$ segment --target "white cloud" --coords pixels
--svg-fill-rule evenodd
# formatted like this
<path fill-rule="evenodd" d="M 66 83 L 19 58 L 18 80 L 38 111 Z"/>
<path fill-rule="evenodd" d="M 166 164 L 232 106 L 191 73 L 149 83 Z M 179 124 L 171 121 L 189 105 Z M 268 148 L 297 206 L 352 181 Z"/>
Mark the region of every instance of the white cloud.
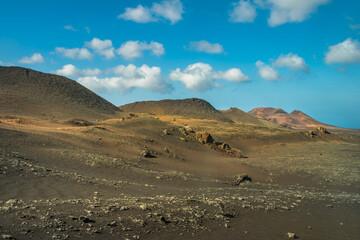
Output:
<path fill-rule="evenodd" d="M 163 1 L 160 3 L 153 3 L 151 10 L 154 14 L 165 19 L 170 21 L 172 23 L 170 24 L 175 24 L 177 22 L 182 19 L 183 8 L 182 3 L 180 0 L 165 0 L 167 1 Z"/>
<path fill-rule="evenodd" d="M 163 55 L 165 51 L 163 45 L 163 44 L 157 42 L 151 41 L 149 45 L 145 42 L 133 41 L 127 41 L 121 45 L 119 49 L 117 49 L 117 53 L 123 57 L 124 59 L 129 60 L 143 56 L 142 55 L 143 51 L 147 50 L 151 51 L 153 55 L 159 56 Z"/>
<path fill-rule="evenodd" d="M 235 3 L 233 3 L 234 7 L 234 8 L 230 13 L 230 19 L 228 19 L 232 22 L 239 22 L 243 23 L 248 22 L 253 22 L 256 17 L 257 13 L 256 12 L 256 6 L 251 3 L 248 1 L 240 0 L 239 2 Z"/>
<path fill-rule="evenodd" d="M 253 0 L 254 4 L 258 7 L 264 9 L 266 8 L 268 3 L 267 4 L 267 0 Z"/>
<path fill-rule="evenodd" d="M 64 26 L 64 29 L 72 31 L 78 31 L 71 25 L 68 25 Z"/>
<path fill-rule="evenodd" d="M 88 34 L 92 31 L 91 30 L 90 27 L 86 27 L 84 28 Z"/>
<path fill-rule="evenodd" d="M 39 53 L 35 53 L 30 57 L 25 57 L 20 60 L 19 59 L 19 63 L 28 64 L 43 63 L 44 61 L 44 60 L 43 56 Z"/>
<path fill-rule="evenodd" d="M 106 59 L 110 59 L 115 57 L 114 48 L 111 40 L 101 40 L 97 38 L 93 38 L 90 42 L 85 42 L 85 46 L 86 46 L 92 49 L 98 54 L 104 56 L 105 56 Z"/>
<path fill-rule="evenodd" d="M 290 53 L 286 55 L 283 55 L 283 54 L 278 57 L 273 64 L 273 66 L 278 67 L 288 67 L 293 70 L 299 70 L 307 72 L 308 71 L 308 67 L 306 64 L 304 59 L 296 54 Z"/>
<path fill-rule="evenodd" d="M 180 0 L 165 0 L 159 3 L 153 3 L 151 8 L 145 6 L 139 5 L 135 8 L 126 8 L 124 13 L 119 15 L 118 18 L 123 18 L 121 19 L 133 21 L 139 23 L 157 22 L 161 19 L 169 20 L 173 25 L 177 22 L 182 19 L 183 8 L 182 4 Z"/>
<path fill-rule="evenodd" d="M 202 40 L 200 41 L 193 41 L 189 43 L 189 45 L 188 49 L 192 51 L 203 52 L 209 53 L 212 54 L 219 54 L 224 52 L 223 46 L 217 43 L 209 43 L 208 41 Z"/>
<path fill-rule="evenodd" d="M 268 20 L 269 25 L 273 27 L 287 23 L 296 22 L 302 22 L 308 18 L 309 18 L 312 13 L 316 12 L 317 8 L 321 5 L 327 4 L 330 0 L 267 0 L 267 4 L 269 4 L 270 12 L 270 16 Z"/>
<path fill-rule="evenodd" d="M 0 61 L 0 65 L 4 64 L 2 63 L 4 62 Z"/>
<path fill-rule="evenodd" d="M 153 22 L 157 21 L 157 19 L 153 17 L 151 12 L 149 8 L 145 7 L 141 6 L 143 5 L 139 5 L 135 8 L 127 8 L 125 9 L 125 13 L 119 15 L 118 18 L 123 18 L 121 19 L 133 21 L 139 23 L 144 23 Z"/>
<path fill-rule="evenodd" d="M 219 73 L 218 78 L 224 79 L 228 81 L 235 82 L 240 82 L 249 81 L 250 79 L 250 78 L 243 74 L 241 70 L 237 68 L 232 68 L 222 73 Z"/>
<path fill-rule="evenodd" d="M 97 76 L 101 74 L 102 73 L 101 70 L 97 69 L 98 68 L 92 69 L 79 69 L 75 67 L 75 66 L 71 64 L 66 64 L 68 65 L 64 65 L 63 68 L 55 71 L 56 74 L 71 77 L 76 77 L 93 76 Z"/>
<path fill-rule="evenodd" d="M 261 77 L 268 81 L 272 81 L 280 79 L 279 78 L 279 73 L 274 69 L 260 61 L 257 61 L 255 65 L 256 65 L 259 70 L 258 72 Z"/>
<path fill-rule="evenodd" d="M 56 52 L 61 54 L 65 57 L 73 59 L 91 59 L 93 56 L 88 49 L 84 48 L 75 48 L 69 49 L 61 47 L 56 47 L 55 50 Z"/>
<path fill-rule="evenodd" d="M 158 67 L 150 67 L 146 65 L 143 65 L 139 68 L 132 64 L 127 65 L 129 66 L 120 65 L 110 70 L 110 72 L 114 73 L 118 76 L 103 78 L 99 78 L 95 76 L 81 77 L 77 81 L 83 85 L 95 91 L 108 92 L 114 91 L 118 91 L 121 93 L 125 93 L 136 87 L 148 89 L 159 92 L 164 92 L 169 89 L 169 84 L 162 78 L 161 73 L 161 69 Z"/>
<path fill-rule="evenodd" d="M 180 81 L 185 84 L 186 88 L 190 89 L 194 91 L 203 91 L 207 90 L 216 86 L 215 82 L 214 81 L 214 72 L 212 68 L 209 64 L 201 63 L 197 63 L 190 65 L 183 71 L 181 71 L 178 67 L 176 70 L 172 71 L 170 75 L 170 79 L 176 81 Z"/>
<path fill-rule="evenodd" d="M 250 79 L 242 73 L 240 69 L 233 68 L 228 70 L 225 72 L 215 72 L 212 67 L 208 64 L 203 63 L 199 62 L 194 64 L 189 65 L 186 69 L 182 71 L 178 68 L 170 73 L 170 79 L 174 81 L 179 81 L 185 84 L 186 88 L 199 92 L 207 90 L 214 87 L 218 87 L 221 86 L 214 81 L 217 79 L 222 79 L 235 82 L 247 81 Z"/>
<path fill-rule="evenodd" d="M 327 52 L 325 57 L 325 61 L 327 64 L 340 63 L 347 64 L 360 63 L 360 44 L 357 40 L 353 40 L 349 38 L 345 40 L 345 41 L 329 47 L 329 51 Z"/>

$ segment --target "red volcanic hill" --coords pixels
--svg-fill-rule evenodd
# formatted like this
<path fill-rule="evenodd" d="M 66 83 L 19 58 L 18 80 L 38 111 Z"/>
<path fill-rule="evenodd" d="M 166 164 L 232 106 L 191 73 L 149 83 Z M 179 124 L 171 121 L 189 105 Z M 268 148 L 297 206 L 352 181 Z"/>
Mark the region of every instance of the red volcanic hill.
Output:
<path fill-rule="evenodd" d="M 106 115 L 115 113 L 119 111 L 117 107 L 107 101 L 73 80 L 60 76 L 52 74 L 48 74 L 20 67 L 0 67 L 0 113 L 7 115 L 17 115 L 55 119 L 84 118 L 101 118 Z"/>
<path fill-rule="evenodd" d="M 292 111 L 291 113 L 287 113 L 287 112 L 279 108 L 263 107 L 256 108 L 248 112 L 251 116 L 258 118 L 266 120 L 278 124 L 296 129 L 311 129 L 318 126 L 324 126 L 329 129 L 341 129 L 334 126 L 328 125 L 318 121 L 302 112 L 297 110 Z"/>
<path fill-rule="evenodd" d="M 252 124 L 263 126 L 273 127 L 277 127 L 279 126 L 275 124 L 268 121 L 263 120 L 253 116 L 245 112 L 240 109 L 233 107 L 229 108 L 231 109 L 225 110 L 220 110 L 220 112 L 228 118 L 237 123 Z"/>

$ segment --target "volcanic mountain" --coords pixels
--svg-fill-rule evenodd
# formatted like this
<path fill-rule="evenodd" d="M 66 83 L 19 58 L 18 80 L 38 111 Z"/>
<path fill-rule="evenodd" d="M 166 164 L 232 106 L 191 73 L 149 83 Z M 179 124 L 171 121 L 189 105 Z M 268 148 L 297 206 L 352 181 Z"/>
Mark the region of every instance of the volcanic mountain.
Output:
<path fill-rule="evenodd" d="M 298 129 L 308 129 L 313 128 L 319 126 L 324 126 L 329 129 L 340 129 L 337 127 L 325 124 L 316 120 L 302 112 L 297 110 L 292 111 L 291 113 L 287 113 L 287 112 L 279 108 L 263 107 L 259 107 L 261 108 L 256 108 L 248 112 L 248 114 L 259 119 L 263 119 L 274 123 L 293 128 Z"/>
<path fill-rule="evenodd" d="M 0 67 L 0 110 L 1 114 L 30 116 L 35 117 L 42 116 L 43 118 L 56 119 L 77 118 L 100 118 L 105 114 L 111 114 L 119 111 L 117 107 L 112 104 L 81 85 L 75 81 L 58 75 L 48 74 L 32 70 L 19 67 Z"/>
<path fill-rule="evenodd" d="M 221 110 L 220 112 L 226 116 L 228 118 L 237 123 L 252 124 L 263 126 L 276 127 L 278 127 L 277 124 L 272 123 L 268 121 L 263 120 L 253 116 L 245 112 L 240 109 L 232 107 L 228 110 Z"/>
<path fill-rule="evenodd" d="M 173 100 L 149 101 L 137 102 L 124 105 L 119 108 L 127 112 L 145 113 L 149 113 L 157 115 L 178 115 L 191 118 L 217 120 L 225 122 L 233 122 L 219 111 L 214 108 L 211 104 L 204 100 L 195 98 L 189 99 Z"/>

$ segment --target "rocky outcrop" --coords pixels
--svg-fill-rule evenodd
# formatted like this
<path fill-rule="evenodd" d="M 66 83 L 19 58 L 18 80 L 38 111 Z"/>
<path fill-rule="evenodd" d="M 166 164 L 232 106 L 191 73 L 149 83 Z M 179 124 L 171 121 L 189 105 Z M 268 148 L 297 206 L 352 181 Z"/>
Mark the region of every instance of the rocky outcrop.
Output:
<path fill-rule="evenodd" d="M 314 130 L 311 130 L 307 132 L 306 131 L 306 135 L 311 136 L 309 137 L 313 138 L 317 136 L 323 136 L 329 134 L 331 134 L 327 129 L 321 126 L 319 127 L 315 127 Z"/>
<path fill-rule="evenodd" d="M 197 139 L 203 144 L 213 144 L 215 142 L 211 135 L 209 134 L 211 133 L 205 132 L 197 132 L 196 135 Z"/>
<path fill-rule="evenodd" d="M 240 150 L 233 148 L 228 144 L 224 142 L 216 142 L 209 132 L 197 132 L 196 135 L 197 140 L 203 144 L 210 146 L 213 149 L 230 155 L 234 157 L 243 158 L 244 156 Z"/>

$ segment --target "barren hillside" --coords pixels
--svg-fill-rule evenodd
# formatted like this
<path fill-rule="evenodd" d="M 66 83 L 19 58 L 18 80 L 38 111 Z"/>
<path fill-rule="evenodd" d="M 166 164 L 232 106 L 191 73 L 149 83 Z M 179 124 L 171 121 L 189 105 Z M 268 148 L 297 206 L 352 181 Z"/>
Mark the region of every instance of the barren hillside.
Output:
<path fill-rule="evenodd" d="M 191 118 L 204 119 L 217 120 L 227 122 L 231 122 L 231 120 L 226 117 L 214 108 L 211 104 L 204 100 L 195 98 L 190 99 L 174 100 L 148 101 L 137 102 L 124 105 L 119 108 L 127 112 L 148 113 L 159 115 L 178 115 L 187 117 Z"/>
<path fill-rule="evenodd" d="M 119 111 L 115 106 L 75 81 L 58 75 L 48 74 L 32 70 L 19 67 L 0 67 L 0 110 L 1 114 L 19 115 L 24 115 L 37 117 L 40 116 L 51 119 L 61 119 L 83 117 L 99 118 L 104 114 L 111 114 Z"/>

